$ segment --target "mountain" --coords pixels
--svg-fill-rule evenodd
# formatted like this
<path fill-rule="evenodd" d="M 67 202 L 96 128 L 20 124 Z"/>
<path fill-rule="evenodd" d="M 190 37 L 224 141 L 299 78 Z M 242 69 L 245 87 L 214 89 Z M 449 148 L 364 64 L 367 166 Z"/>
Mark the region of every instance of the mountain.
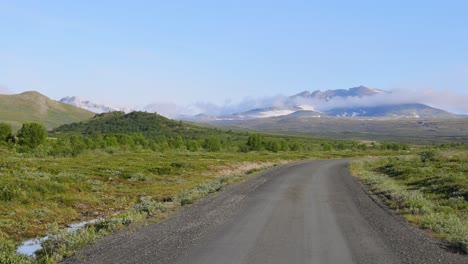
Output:
<path fill-rule="evenodd" d="M 105 105 L 94 103 L 88 100 L 82 100 L 79 98 L 75 96 L 68 96 L 59 100 L 60 102 L 75 106 L 95 113 L 102 113 L 114 111 L 119 111 L 120 109 L 115 108 Z"/>
<path fill-rule="evenodd" d="M 415 104 L 406 104 L 388 105 L 368 107 L 335 108 L 324 112 L 329 116 L 346 117 L 364 116 L 368 117 L 381 117 L 404 118 L 435 118 L 433 117 L 442 118 L 451 118 L 457 116 L 453 114 L 443 110 L 438 109 L 422 104 L 413 103 Z"/>
<path fill-rule="evenodd" d="M 385 101 L 392 99 L 391 92 L 363 86 L 359 86 L 354 88 L 320 91 L 322 90 L 308 91 L 304 91 L 295 95 L 282 99 L 280 107 L 267 106 L 229 115 L 216 116 L 200 115 L 184 119 L 197 122 L 220 123 L 229 123 L 232 121 L 237 121 L 286 116 L 299 118 L 318 117 L 357 117 L 355 116 L 378 118 L 376 117 L 395 118 L 422 118 L 429 117 L 452 118 L 457 115 L 419 103 L 385 103 Z M 274 102 L 278 105 L 278 100 Z M 343 105 L 348 103 L 349 106 Z"/>
<path fill-rule="evenodd" d="M 287 116 L 287 117 L 304 118 L 316 117 L 320 117 L 324 116 L 324 114 L 320 112 L 316 111 L 308 110 L 300 110 L 295 112 L 294 112 L 288 115 Z"/>
<path fill-rule="evenodd" d="M 227 121 L 232 121 L 249 120 L 263 118 L 276 117 L 292 115 L 296 114 L 311 115 L 312 111 L 314 114 L 312 115 L 320 115 L 320 112 L 315 111 L 309 106 L 301 106 L 297 105 L 297 106 L 270 107 L 252 109 L 248 111 L 227 115 L 215 116 L 203 114 L 199 114 L 194 116 L 179 116 L 178 119 L 183 120 L 196 122 L 211 123 L 215 123 Z"/>
<path fill-rule="evenodd" d="M 23 123 L 30 122 L 36 122 L 41 123 L 49 129 L 68 123 L 82 121 L 90 118 L 94 116 L 92 112 L 73 106 L 53 100 L 35 91 L 29 91 L 20 94 L 6 95 L 0 95 L 0 122 L 3 122 L 11 124 L 14 130 L 20 129 Z"/>

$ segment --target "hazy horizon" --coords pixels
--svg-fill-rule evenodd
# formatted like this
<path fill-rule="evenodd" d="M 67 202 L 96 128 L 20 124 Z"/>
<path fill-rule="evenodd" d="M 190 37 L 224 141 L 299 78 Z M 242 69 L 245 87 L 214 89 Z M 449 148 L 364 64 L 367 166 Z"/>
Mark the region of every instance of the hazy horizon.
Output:
<path fill-rule="evenodd" d="M 259 97 L 245 97 L 239 101 L 225 101 L 221 103 L 209 102 L 196 102 L 186 105 L 182 105 L 169 102 L 154 102 L 146 104 L 136 105 L 114 105 L 110 104 L 104 105 L 125 111 L 139 111 L 156 112 L 164 116 L 171 118 L 176 118 L 184 116 L 191 116 L 199 114 L 205 114 L 213 116 L 219 116 L 228 115 L 245 112 L 254 109 L 273 107 L 280 108 L 285 108 L 293 106 L 305 106 L 306 109 L 310 107 L 318 111 L 329 110 L 336 108 L 351 107 L 368 107 L 388 105 L 408 104 L 421 103 L 457 114 L 464 115 L 468 114 L 468 106 L 466 103 L 466 95 L 458 94 L 446 91 L 442 92 L 430 89 L 409 91 L 401 90 L 392 90 L 371 96 L 357 97 L 336 97 L 329 100 L 323 100 L 312 98 L 294 97 L 298 93 L 287 95 L 279 95 Z M 5 90 L 0 87 L 0 94 L 10 94 L 13 92 Z M 76 96 L 82 102 L 90 100 Z M 50 98 L 58 101 L 63 98 Z M 101 104 L 101 102 L 91 101 L 92 103 Z"/>

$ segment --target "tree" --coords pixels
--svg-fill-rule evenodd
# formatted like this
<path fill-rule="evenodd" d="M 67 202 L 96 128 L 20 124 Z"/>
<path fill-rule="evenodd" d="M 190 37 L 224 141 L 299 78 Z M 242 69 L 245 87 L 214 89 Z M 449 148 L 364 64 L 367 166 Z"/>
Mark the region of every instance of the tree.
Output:
<path fill-rule="evenodd" d="M 270 151 L 275 152 L 275 153 L 279 151 L 280 149 L 281 151 L 281 147 L 280 143 L 276 140 L 272 140 L 268 141 L 266 145 L 267 145 L 267 150 Z"/>
<path fill-rule="evenodd" d="M 199 147 L 198 141 L 194 140 L 191 140 L 187 142 L 187 148 L 188 150 L 193 152 L 198 151 Z"/>
<path fill-rule="evenodd" d="M 219 139 L 215 137 L 209 137 L 211 138 L 206 138 L 203 144 L 203 148 L 210 152 L 216 152 L 221 150 L 221 143 Z"/>
<path fill-rule="evenodd" d="M 40 145 L 44 143 L 47 137 L 47 132 L 46 128 L 42 125 L 37 123 L 25 123 L 20 130 L 19 130 L 17 135 L 19 144 L 31 148 L 35 148 Z"/>
<path fill-rule="evenodd" d="M 252 150 L 258 151 L 262 149 L 263 141 L 262 136 L 259 134 L 254 134 L 250 135 L 247 141 L 247 146 Z"/>
<path fill-rule="evenodd" d="M 100 132 L 94 132 L 96 133 L 91 133 L 90 137 L 89 135 L 90 141 L 88 147 L 93 149 L 96 148 L 105 148 L 105 144 L 104 137 Z"/>
<path fill-rule="evenodd" d="M 184 147 L 185 145 L 185 143 L 182 137 L 178 136 L 169 140 L 169 144 L 171 148 L 172 149 L 180 149 Z"/>
<path fill-rule="evenodd" d="M 325 151 L 329 151 L 333 150 L 333 148 L 332 144 L 328 143 L 323 143 L 322 145 L 322 149 Z"/>
<path fill-rule="evenodd" d="M 302 149 L 302 148 L 300 144 L 296 142 L 293 142 L 289 144 L 290 150 L 293 151 L 298 151 Z"/>
<path fill-rule="evenodd" d="M 71 147 L 69 139 L 63 136 L 56 138 L 56 140 L 51 140 L 52 144 L 51 143 L 52 147 L 50 151 L 49 150 L 49 154 L 55 157 L 60 156 L 65 157 L 71 155 L 72 151 L 72 147 Z"/>
<path fill-rule="evenodd" d="M 104 145 L 107 147 L 115 147 L 119 145 L 119 144 L 115 135 L 113 134 L 108 134 L 104 136 Z"/>
<path fill-rule="evenodd" d="M 281 140 L 280 143 L 281 147 L 281 151 L 288 151 L 289 149 L 289 145 L 287 141 L 285 140 Z"/>
<path fill-rule="evenodd" d="M 72 155 L 75 156 L 82 153 L 87 147 L 87 146 L 83 137 L 83 136 L 74 135 L 69 138 L 72 151 Z"/>
<path fill-rule="evenodd" d="M 6 142 L 9 137 L 12 133 L 12 129 L 11 125 L 4 123 L 0 123 L 0 141 L 5 142 Z"/>

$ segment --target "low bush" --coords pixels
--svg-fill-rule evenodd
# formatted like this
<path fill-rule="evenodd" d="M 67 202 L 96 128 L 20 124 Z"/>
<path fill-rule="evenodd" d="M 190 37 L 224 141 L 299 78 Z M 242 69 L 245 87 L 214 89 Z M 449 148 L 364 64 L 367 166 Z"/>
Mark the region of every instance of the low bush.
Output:
<path fill-rule="evenodd" d="M 468 201 L 465 195 L 468 191 L 467 165 L 468 155 L 458 155 L 429 152 L 423 151 L 418 157 L 408 158 L 386 158 L 369 161 L 356 161 L 351 164 L 351 168 L 354 174 L 370 187 L 371 191 L 381 195 L 383 199 L 408 219 L 418 224 L 422 227 L 430 229 L 439 237 L 446 240 L 461 252 L 468 253 L 468 207 Z"/>

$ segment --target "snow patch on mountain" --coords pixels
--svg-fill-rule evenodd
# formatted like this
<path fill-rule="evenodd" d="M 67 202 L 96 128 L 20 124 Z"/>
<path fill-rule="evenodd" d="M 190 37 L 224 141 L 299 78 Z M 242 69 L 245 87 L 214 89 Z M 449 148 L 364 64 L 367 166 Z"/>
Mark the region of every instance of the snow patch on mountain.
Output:
<path fill-rule="evenodd" d="M 301 109 L 299 110 L 312 111 L 317 111 L 316 107 L 315 107 L 312 105 L 298 105 L 297 107 Z"/>
<path fill-rule="evenodd" d="M 286 109 L 279 109 L 277 110 L 270 110 L 258 112 L 258 113 L 250 116 L 253 118 L 263 118 L 272 117 L 283 116 L 288 115 L 295 112 L 294 110 Z"/>

